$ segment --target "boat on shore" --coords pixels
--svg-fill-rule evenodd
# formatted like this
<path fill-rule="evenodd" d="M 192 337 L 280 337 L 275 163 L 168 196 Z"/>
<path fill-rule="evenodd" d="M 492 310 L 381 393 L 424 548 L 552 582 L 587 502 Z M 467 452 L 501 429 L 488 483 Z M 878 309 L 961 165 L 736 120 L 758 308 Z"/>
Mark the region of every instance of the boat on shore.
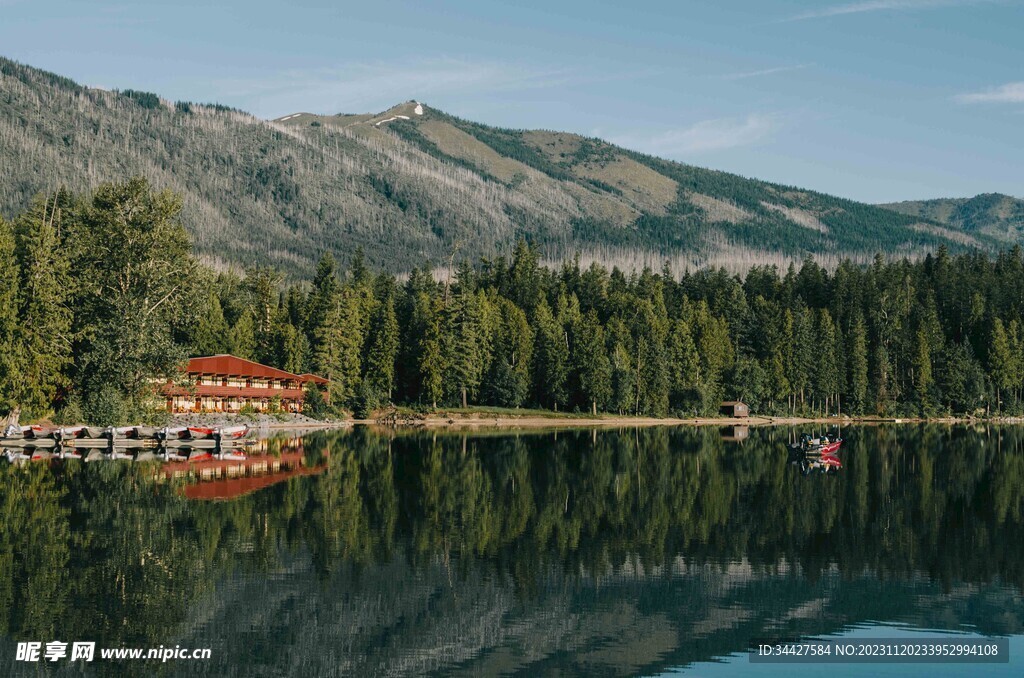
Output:
<path fill-rule="evenodd" d="M 238 425 L 240 426 L 221 427 L 218 432 L 222 440 L 241 440 L 248 436 L 250 429 L 248 425 Z"/>
<path fill-rule="evenodd" d="M 239 440 L 244 438 L 248 435 L 250 428 L 246 425 L 224 427 L 212 426 L 189 426 L 188 429 L 189 438 L 193 440 L 208 440 L 213 439 L 226 440 Z"/>
<path fill-rule="evenodd" d="M 156 436 L 158 440 L 168 441 L 186 439 L 189 437 L 188 427 L 183 426 L 179 427 L 166 427 L 166 426 L 156 431 Z"/>
<path fill-rule="evenodd" d="M 123 438 L 131 440 L 156 440 L 159 428 L 151 426 L 136 425 L 132 426 L 119 427 L 112 429 L 116 438 Z"/>
<path fill-rule="evenodd" d="M 195 440 L 214 439 L 217 433 L 218 428 L 214 426 L 189 426 L 187 430 L 190 438 Z"/>
<path fill-rule="evenodd" d="M 29 426 L 23 427 L 22 432 L 25 438 L 35 439 L 39 440 L 56 438 L 60 429 L 56 427 L 34 424 Z"/>

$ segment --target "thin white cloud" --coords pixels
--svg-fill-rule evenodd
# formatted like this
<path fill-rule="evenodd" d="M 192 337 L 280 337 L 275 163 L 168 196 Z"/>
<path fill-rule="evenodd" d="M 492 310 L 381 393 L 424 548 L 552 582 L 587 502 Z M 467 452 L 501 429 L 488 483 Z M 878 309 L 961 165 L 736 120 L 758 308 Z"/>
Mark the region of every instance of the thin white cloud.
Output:
<path fill-rule="evenodd" d="M 722 79 L 729 80 L 737 80 L 751 78 L 804 69 L 813 65 L 808 63 L 790 66 L 785 66 L 758 70 L 728 74 L 721 76 Z"/>
<path fill-rule="evenodd" d="M 960 94 L 954 98 L 961 103 L 1024 103 L 1024 82 L 1013 82 L 979 92 Z"/>
<path fill-rule="evenodd" d="M 783 19 L 783 21 L 796 21 L 845 15 L 884 11 L 907 10 L 914 10 L 971 5 L 992 2 L 1000 2 L 1004 0 L 862 0 L 864 1 L 825 7 L 800 13 Z"/>
<path fill-rule="evenodd" d="M 779 129 L 780 123 L 776 116 L 761 114 L 751 114 L 742 118 L 726 118 L 701 121 L 690 126 L 666 131 L 647 136 L 637 135 L 624 135 L 611 138 L 612 143 L 643 152 L 661 156 L 677 157 L 724 150 L 758 143 L 769 137 Z"/>
<path fill-rule="evenodd" d="M 510 63 L 443 59 L 432 59 L 407 63 L 385 62 L 351 64 L 344 67 L 307 70 L 290 69 L 255 78 L 225 80 L 217 83 L 220 91 L 231 99 L 251 99 L 261 111 L 293 112 L 297 110 L 313 110 L 326 113 L 374 111 L 409 99 L 428 100 L 437 95 L 464 92 L 482 93 L 556 87 L 575 81 L 572 73 L 565 69 L 537 68 Z"/>

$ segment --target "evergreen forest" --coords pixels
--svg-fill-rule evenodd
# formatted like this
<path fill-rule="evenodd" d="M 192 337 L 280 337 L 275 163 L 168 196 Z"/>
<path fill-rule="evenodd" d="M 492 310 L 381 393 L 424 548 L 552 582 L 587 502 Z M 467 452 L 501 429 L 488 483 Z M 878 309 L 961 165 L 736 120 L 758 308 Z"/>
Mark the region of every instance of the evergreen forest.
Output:
<path fill-rule="evenodd" d="M 754 266 L 743 276 L 709 268 L 674 276 L 668 270 L 633 273 L 570 261 L 556 269 L 542 266 L 536 248 L 520 240 L 510 258 L 454 260 L 453 274 L 438 279 L 427 264 L 401 277 L 369 269 L 358 251 L 343 271 L 328 252 L 321 258 L 312 281 L 285 284 L 287 272 L 266 267 L 216 271 L 198 262 L 179 218 L 181 200 L 171 192 L 154 190 L 145 179 L 133 179 L 78 196 L 62 191 L 38 197 L 28 210 L 0 226 L 0 397 L 6 410 L 18 407 L 29 417 L 107 423 L 158 417 L 160 384 L 178 378 L 188 356 L 229 353 L 296 373 L 313 372 L 332 380 L 326 394 L 310 393 L 309 407 L 317 416 L 367 416 L 391 404 L 427 409 L 483 406 L 660 417 L 716 414 L 723 399 L 744 400 L 755 414 L 918 416 L 1020 414 L 1024 369 L 1024 253 L 1019 246 L 993 257 L 979 251 L 954 255 L 942 249 L 919 260 L 877 258 L 867 267 L 843 261 L 831 272 L 808 257 L 799 267 Z"/>

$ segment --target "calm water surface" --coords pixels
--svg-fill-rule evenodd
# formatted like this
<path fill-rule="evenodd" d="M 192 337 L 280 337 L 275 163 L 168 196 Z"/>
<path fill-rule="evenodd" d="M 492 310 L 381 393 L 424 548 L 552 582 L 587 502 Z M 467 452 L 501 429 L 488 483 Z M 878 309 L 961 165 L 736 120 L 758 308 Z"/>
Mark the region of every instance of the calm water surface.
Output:
<path fill-rule="evenodd" d="M 0 465 L 0 671 L 8 675 L 437 675 L 819 675 L 823 667 L 751 665 L 746 652 L 753 642 L 771 638 L 989 636 L 1010 637 L 1011 664 L 828 666 L 829 675 L 1021 675 L 1024 653 L 1024 427 L 987 428 L 894 426 L 846 428 L 841 469 L 826 474 L 791 463 L 784 448 L 792 430 L 750 429 L 749 437 L 707 428 L 498 433 L 344 431 L 270 442 L 273 453 L 303 457 L 303 471 L 241 481 L 157 482 L 159 463 L 108 462 Z M 210 647 L 212 660 L 28 664 L 15 661 L 15 644 L 23 641 L 92 640 L 100 647 Z"/>

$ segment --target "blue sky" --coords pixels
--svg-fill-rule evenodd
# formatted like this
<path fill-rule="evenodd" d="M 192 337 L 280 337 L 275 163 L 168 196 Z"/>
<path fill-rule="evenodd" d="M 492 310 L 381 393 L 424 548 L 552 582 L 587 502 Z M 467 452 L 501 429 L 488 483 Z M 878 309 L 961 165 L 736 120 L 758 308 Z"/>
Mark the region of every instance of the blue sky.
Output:
<path fill-rule="evenodd" d="M 458 116 L 500 126 L 555 129 L 593 135 L 663 157 L 872 202 L 1002 192 L 1024 197 L 1024 0 L 863 0 L 859 1 L 723 0 L 716 2 L 573 1 L 341 2 L 327 0 L 117 3 L 62 0 L 0 0 L 0 54 L 95 86 L 152 90 L 167 98 L 228 104 L 270 119 L 298 111 L 322 113 L 378 111 L 413 98 Z"/>

